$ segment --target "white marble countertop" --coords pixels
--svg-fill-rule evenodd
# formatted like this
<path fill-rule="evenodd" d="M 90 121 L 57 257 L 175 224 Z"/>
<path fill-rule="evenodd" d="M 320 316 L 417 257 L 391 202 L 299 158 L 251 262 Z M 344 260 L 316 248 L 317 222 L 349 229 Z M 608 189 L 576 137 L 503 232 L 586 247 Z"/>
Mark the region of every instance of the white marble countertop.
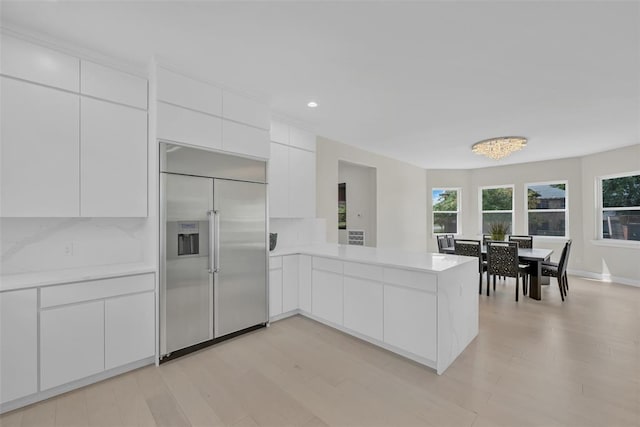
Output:
<path fill-rule="evenodd" d="M 468 262 L 477 262 L 477 258 L 426 252 L 417 252 L 394 249 L 385 249 L 347 245 L 331 244 L 327 243 L 305 246 L 276 249 L 270 253 L 270 257 L 277 256 L 299 254 L 338 259 L 344 261 L 356 262 L 430 272 L 441 272 Z"/>
<path fill-rule="evenodd" d="M 38 287 L 93 280 L 155 272 L 155 267 L 147 264 L 135 263 L 129 264 L 120 264 L 60 270 L 4 275 L 0 275 L 0 292 L 5 291 Z"/>

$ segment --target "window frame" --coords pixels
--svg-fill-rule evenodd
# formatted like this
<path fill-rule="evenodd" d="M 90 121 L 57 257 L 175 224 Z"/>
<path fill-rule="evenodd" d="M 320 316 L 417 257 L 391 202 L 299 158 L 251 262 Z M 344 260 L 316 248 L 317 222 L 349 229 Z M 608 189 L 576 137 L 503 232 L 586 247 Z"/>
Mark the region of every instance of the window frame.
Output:
<path fill-rule="evenodd" d="M 569 229 L 570 224 L 569 221 L 569 184 L 568 180 L 554 180 L 552 181 L 525 183 L 524 186 L 524 210 L 526 214 L 525 217 L 525 229 L 528 235 L 529 233 L 529 212 L 565 212 L 565 228 L 563 236 L 532 235 L 543 239 L 566 239 L 570 236 Z M 565 184 L 565 209 L 529 209 L 528 204 L 528 192 L 529 186 L 540 185 L 548 185 L 552 184 Z"/>
<path fill-rule="evenodd" d="M 431 214 L 432 212 L 431 232 L 432 236 L 444 235 L 448 234 L 461 235 L 462 233 L 462 225 L 460 221 L 461 205 L 461 201 L 462 187 L 431 187 Z M 456 211 L 435 211 L 433 207 L 433 190 L 440 190 L 447 191 L 456 190 L 457 194 L 456 200 L 457 202 L 457 207 Z M 448 232 L 438 233 L 434 232 L 434 228 L 435 224 L 434 217 L 436 213 L 456 213 L 456 233 L 446 233 Z"/>
<path fill-rule="evenodd" d="M 608 246 L 640 246 L 640 241 L 609 238 L 604 239 L 603 214 L 605 209 L 603 203 L 602 185 L 604 180 L 611 179 L 634 176 L 640 176 L 640 170 L 633 170 L 633 171 L 597 176 L 595 180 L 596 206 L 597 215 L 596 215 L 595 234 L 596 232 L 594 242 L 605 244 Z M 636 206 L 632 207 L 618 207 L 620 208 L 610 207 L 606 208 L 606 210 L 620 211 L 631 210 L 640 210 L 640 206 Z"/>
<path fill-rule="evenodd" d="M 484 216 L 485 213 L 511 213 L 511 233 L 508 234 L 514 234 L 515 222 L 514 224 L 515 204 L 515 184 L 506 184 L 502 185 L 496 185 L 478 186 L 478 206 L 480 214 L 479 217 L 479 235 L 481 236 L 485 234 L 483 230 Z M 512 192 L 512 197 L 511 210 L 498 210 L 484 211 L 483 208 L 483 195 L 482 197 L 483 190 L 490 189 L 498 189 L 501 188 L 511 188 Z"/>

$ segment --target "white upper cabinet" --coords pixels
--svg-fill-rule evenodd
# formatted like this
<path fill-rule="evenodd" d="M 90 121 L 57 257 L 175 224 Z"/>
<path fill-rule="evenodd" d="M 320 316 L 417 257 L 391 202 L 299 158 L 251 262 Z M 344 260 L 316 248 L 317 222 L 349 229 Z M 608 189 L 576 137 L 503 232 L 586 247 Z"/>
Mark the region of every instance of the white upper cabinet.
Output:
<path fill-rule="evenodd" d="M 56 51 L 8 36 L 2 34 L 0 45 L 0 72 L 6 75 L 34 82 L 75 92 L 79 92 L 80 72 L 80 63 L 79 59 Z"/>
<path fill-rule="evenodd" d="M 158 103 L 157 132 L 157 138 L 171 141 L 180 142 L 203 147 L 215 149 L 222 149 L 222 121 L 220 118 L 168 104 Z"/>
<path fill-rule="evenodd" d="M 277 218 L 287 217 L 289 214 L 289 147 L 275 143 L 270 143 L 271 150 L 268 173 L 269 193 L 269 216 Z"/>
<path fill-rule="evenodd" d="M 290 148 L 289 155 L 289 180 L 290 184 L 289 197 L 289 216 L 297 218 L 310 218 L 315 217 L 315 196 L 316 164 L 315 153 L 300 149 Z"/>
<path fill-rule="evenodd" d="M 243 123 L 263 129 L 268 130 L 270 127 L 270 113 L 267 105 L 247 97 L 228 91 L 224 91 L 223 96 L 223 117 L 235 121 Z"/>
<path fill-rule="evenodd" d="M 87 95 L 111 101 L 128 105 L 142 109 L 147 109 L 147 80 L 143 78 L 126 73 L 91 62 L 82 60 L 81 63 L 81 93 Z"/>
<path fill-rule="evenodd" d="M 147 217 L 147 115 L 145 111 L 89 98 L 83 98 L 81 104 L 81 209 L 81 216 L 94 217 Z"/>
<path fill-rule="evenodd" d="M 269 158 L 269 140 L 268 131 L 226 120 L 222 120 L 222 149 L 229 152 L 248 155 L 263 158 Z"/>
<path fill-rule="evenodd" d="M 292 127 L 280 122 L 273 121 L 270 129 L 271 145 L 271 154 L 269 168 L 269 179 L 270 217 L 277 218 L 310 218 L 315 217 L 316 189 L 316 170 L 315 137 L 312 133 Z"/>
<path fill-rule="evenodd" d="M 290 127 L 290 145 L 299 148 L 315 152 L 316 150 L 316 136 L 312 133 L 298 128 Z"/>
<path fill-rule="evenodd" d="M 79 96 L 70 93 L 9 78 L 2 77 L 0 109 L 2 155 L 1 164 L 1 217 L 75 217 L 79 215 Z"/>
<path fill-rule="evenodd" d="M 270 125 L 270 137 L 271 141 L 276 142 L 282 144 L 289 145 L 289 134 L 290 130 L 289 126 L 283 123 L 275 121 L 272 121 Z"/>
<path fill-rule="evenodd" d="M 182 75 L 159 67 L 157 69 L 157 94 L 158 100 L 214 115 L 218 116 L 222 116 L 222 90 L 217 87 Z"/>

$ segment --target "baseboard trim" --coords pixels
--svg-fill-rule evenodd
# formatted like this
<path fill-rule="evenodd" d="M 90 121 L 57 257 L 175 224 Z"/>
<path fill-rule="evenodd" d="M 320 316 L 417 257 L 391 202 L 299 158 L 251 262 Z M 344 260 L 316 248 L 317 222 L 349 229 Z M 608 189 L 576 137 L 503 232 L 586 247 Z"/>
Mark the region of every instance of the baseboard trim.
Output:
<path fill-rule="evenodd" d="M 96 383 L 103 380 L 146 366 L 154 364 L 155 357 L 149 357 L 132 363 L 115 368 L 59 386 L 32 394 L 24 397 L 0 404 L 0 414 L 14 410 L 31 404 L 36 403 L 67 392 Z"/>
<path fill-rule="evenodd" d="M 567 269 L 568 274 L 582 277 L 597 280 L 608 283 L 615 283 L 630 286 L 636 287 L 640 287 L 640 280 L 632 279 L 623 277 L 613 276 L 609 274 L 604 274 L 592 272 L 581 270 Z"/>

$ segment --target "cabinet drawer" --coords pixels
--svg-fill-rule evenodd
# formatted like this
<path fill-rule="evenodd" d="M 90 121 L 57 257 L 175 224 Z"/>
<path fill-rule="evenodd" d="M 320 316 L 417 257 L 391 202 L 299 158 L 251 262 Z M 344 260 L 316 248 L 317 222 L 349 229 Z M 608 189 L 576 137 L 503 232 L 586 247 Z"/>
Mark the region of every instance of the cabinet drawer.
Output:
<path fill-rule="evenodd" d="M 382 279 L 383 273 L 383 269 L 382 267 L 365 264 L 349 262 L 344 262 L 344 274 L 350 276 L 358 277 L 372 280 L 379 281 Z"/>
<path fill-rule="evenodd" d="M 198 146 L 215 149 L 222 149 L 222 124 L 220 118 L 160 102 L 158 104 L 158 111 L 157 138 L 166 140 L 185 143 Z"/>
<path fill-rule="evenodd" d="M 343 272 L 343 262 L 338 260 L 331 259 L 318 257 L 313 257 L 313 269 L 319 270 L 323 270 L 337 273 L 342 274 Z"/>
<path fill-rule="evenodd" d="M 273 256 L 275 257 L 270 257 L 269 266 L 269 267 L 271 270 L 275 269 L 279 269 L 282 268 L 282 257 L 280 256 Z"/>
<path fill-rule="evenodd" d="M 3 34 L 0 60 L 1 66 L 0 70 L 3 74 L 34 82 L 75 92 L 79 92 L 79 81 L 80 63 L 79 59 L 47 48 L 23 41 Z"/>
<path fill-rule="evenodd" d="M 45 308 L 49 307 L 117 296 L 146 291 L 150 291 L 154 290 L 154 278 L 153 274 L 146 274 L 142 275 L 138 275 L 76 283 L 42 288 L 41 293 L 41 308 Z"/>
<path fill-rule="evenodd" d="M 264 104 L 252 99 L 232 92 L 223 91 L 223 117 L 242 123 L 244 123 L 266 130 L 270 130 L 270 119 L 269 108 Z"/>
<path fill-rule="evenodd" d="M 215 86 L 189 78 L 162 68 L 157 68 L 157 79 L 158 83 L 157 94 L 158 100 L 167 102 L 210 114 L 221 116 L 222 112 L 222 90 Z"/>
<path fill-rule="evenodd" d="M 80 89 L 81 93 L 99 98 L 116 102 L 144 109 L 147 109 L 147 80 L 143 78 L 84 60 L 81 63 Z"/>
<path fill-rule="evenodd" d="M 405 270 L 389 268 L 384 268 L 383 276 L 385 284 L 386 283 L 413 288 L 424 291 L 433 292 L 437 292 L 437 277 L 431 274 Z"/>

